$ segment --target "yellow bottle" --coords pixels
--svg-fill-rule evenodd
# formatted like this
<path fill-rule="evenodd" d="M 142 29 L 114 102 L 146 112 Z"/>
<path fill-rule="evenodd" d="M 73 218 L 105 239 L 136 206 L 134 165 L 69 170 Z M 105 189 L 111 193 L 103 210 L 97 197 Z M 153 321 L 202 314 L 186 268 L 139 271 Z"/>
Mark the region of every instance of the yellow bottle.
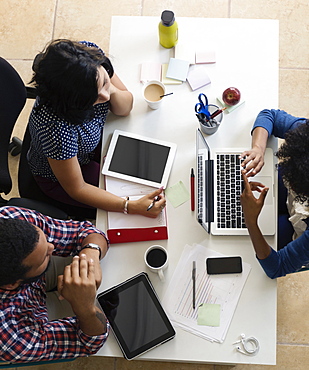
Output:
<path fill-rule="evenodd" d="M 166 10 L 162 12 L 161 17 L 161 21 L 159 24 L 159 41 L 162 46 L 166 48 L 171 48 L 175 46 L 178 40 L 178 26 L 173 12 L 168 10 Z"/>

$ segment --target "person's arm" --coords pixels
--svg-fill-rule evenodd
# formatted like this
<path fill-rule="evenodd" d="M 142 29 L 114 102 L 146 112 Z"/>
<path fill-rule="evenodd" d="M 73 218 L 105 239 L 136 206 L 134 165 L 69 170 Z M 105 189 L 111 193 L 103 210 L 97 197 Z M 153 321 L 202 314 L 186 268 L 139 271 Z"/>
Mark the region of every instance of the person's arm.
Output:
<path fill-rule="evenodd" d="M 81 250 L 79 253 L 79 255 L 83 254 L 86 255 L 88 261 L 93 260 L 94 262 L 95 277 L 96 283 L 96 287 L 99 288 L 102 278 L 102 271 L 100 265 L 100 259 L 104 258 L 108 250 L 108 246 L 106 238 L 100 234 L 93 233 L 86 236 L 83 241 L 81 245 Z M 83 248 L 90 243 L 96 244 L 100 249 L 100 251 L 90 248 Z"/>
<path fill-rule="evenodd" d="M 244 172 L 248 177 L 256 175 L 262 168 L 264 164 L 264 156 L 266 148 L 268 137 L 268 131 L 262 127 L 258 127 L 254 129 L 252 136 L 252 146 L 251 150 L 245 151 L 241 154 L 241 157 L 244 158 L 242 165 L 244 168 Z"/>
<path fill-rule="evenodd" d="M 286 131 L 292 130 L 300 124 L 305 122 L 304 118 L 295 117 L 282 110 L 272 109 L 271 110 L 265 109 L 258 114 L 254 123 L 252 131 L 252 142 L 251 149 L 242 153 L 240 158 L 245 158 L 243 162 L 243 166 L 246 166 L 245 171 L 247 177 L 254 176 L 261 170 L 264 164 L 264 155 L 269 135 L 274 135 L 275 137 L 284 138 Z"/>
<path fill-rule="evenodd" d="M 246 225 L 254 248 L 256 255 L 258 259 L 264 259 L 268 257 L 271 252 L 271 248 L 266 241 L 259 228 L 258 223 L 258 218 L 264 204 L 264 201 L 267 194 L 268 188 L 264 187 L 260 192 L 259 198 L 255 197 L 252 192 L 251 187 L 254 183 L 250 185 L 250 184 L 243 171 L 242 176 L 244 184 L 244 188 L 243 192 L 240 197 L 244 215 Z"/>
<path fill-rule="evenodd" d="M 87 183 L 84 181 L 80 166 L 76 157 L 65 160 L 56 160 L 48 158 L 48 161 L 54 174 L 61 185 L 70 197 L 80 202 L 96 208 L 103 209 L 107 211 L 123 212 L 126 200 L 124 199 L 97 187 Z M 158 216 L 166 202 L 165 198 L 161 194 L 163 189 L 158 189 L 153 192 L 135 201 L 129 199 L 128 206 L 128 214 L 139 214 L 145 216 L 154 218 Z M 147 211 L 148 206 L 152 203 L 153 199 L 160 194 L 160 200 L 156 202 L 150 211 Z"/>
<path fill-rule="evenodd" d="M 111 79 L 110 94 L 110 110 L 115 114 L 121 116 L 127 116 L 131 112 L 133 105 L 133 97 L 132 93 L 128 91 L 126 87 L 120 79 L 115 73 Z"/>
<path fill-rule="evenodd" d="M 58 293 L 69 302 L 79 321 L 80 328 L 87 336 L 96 336 L 104 334 L 107 332 L 107 321 L 101 310 L 95 305 L 96 291 L 95 269 L 94 262 L 91 258 L 88 262 L 86 255 L 82 253 L 80 256 L 75 256 L 71 264 L 65 267 L 64 274 L 58 277 Z"/>

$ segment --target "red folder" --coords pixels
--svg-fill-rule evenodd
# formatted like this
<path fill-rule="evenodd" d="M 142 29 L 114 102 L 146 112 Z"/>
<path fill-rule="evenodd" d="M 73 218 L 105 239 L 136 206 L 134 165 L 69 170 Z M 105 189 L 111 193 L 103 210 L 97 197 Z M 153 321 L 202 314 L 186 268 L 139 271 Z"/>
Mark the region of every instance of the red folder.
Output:
<path fill-rule="evenodd" d="M 158 217 L 154 219 L 139 215 L 133 214 L 134 215 L 119 213 L 121 212 L 107 212 L 107 235 L 111 244 L 120 243 L 125 243 L 142 241 L 161 240 L 168 239 L 167 218 L 166 208 L 164 208 Z M 138 199 L 145 194 L 151 193 L 154 189 L 134 183 L 105 176 L 105 184 L 106 190 L 119 196 L 124 197 L 129 196 L 130 200 Z"/>
<path fill-rule="evenodd" d="M 160 227 L 149 228 L 145 228 L 123 229 L 107 229 L 107 235 L 109 239 L 111 244 L 120 243 L 135 242 L 142 241 L 159 240 L 163 240 L 168 239 L 168 232 L 166 226 L 158 226 Z"/>

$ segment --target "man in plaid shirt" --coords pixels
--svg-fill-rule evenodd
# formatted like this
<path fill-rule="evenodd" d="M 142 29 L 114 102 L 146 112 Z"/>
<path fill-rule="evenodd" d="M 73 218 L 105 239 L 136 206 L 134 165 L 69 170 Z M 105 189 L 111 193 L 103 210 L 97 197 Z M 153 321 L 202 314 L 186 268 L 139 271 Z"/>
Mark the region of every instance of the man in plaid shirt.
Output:
<path fill-rule="evenodd" d="M 109 325 L 102 311 L 95 305 L 96 289 L 100 285 L 102 276 L 99 260 L 105 256 L 108 248 L 108 242 L 103 232 L 97 229 L 89 222 L 66 221 L 56 220 L 28 209 L 7 206 L 0 208 L 0 350 L 0 361 L 22 362 L 66 359 L 94 354 L 101 348 L 107 338 L 109 330 Z M 72 260 L 58 277 L 54 284 L 60 294 L 59 299 L 64 299 L 70 304 L 75 316 L 49 321 L 46 300 L 46 292 L 53 287 L 48 280 L 49 273 L 54 270 L 53 259 L 65 259 L 51 256 L 73 256 Z"/>

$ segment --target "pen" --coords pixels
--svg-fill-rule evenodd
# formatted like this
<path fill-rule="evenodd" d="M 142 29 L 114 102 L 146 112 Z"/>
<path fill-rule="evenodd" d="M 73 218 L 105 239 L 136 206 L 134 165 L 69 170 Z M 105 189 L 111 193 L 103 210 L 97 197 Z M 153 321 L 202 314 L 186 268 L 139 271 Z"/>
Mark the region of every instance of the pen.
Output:
<path fill-rule="evenodd" d="M 160 195 L 156 196 L 150 205 L 148 206 L 147 211 L 151 210 L 154 205 L 155 202 L 159 200 L 160 200 L 160 196 L 158 196 Z"/>
<path fill-rule="evenodd" d="M 192 271 L 192 275 L 193 289 L 193 311 L 195 308 L 195 290 L 196 274 L 196 261 L 193 261 Z"/>
<path fill-rule="evenodd" d="M 224 108 L 216 110 L 215 112 L 210 115 L 210 119 L 212 119 L 221 113 L 228 108 L 226 107 L 224 107 Z"/>
<path fill-rule="evenodd" d="M 190 185 L 191 183 L 191 211 L 194 211 L 195 209 L 195 177 L 193 168 L 191 168 Z"/>

